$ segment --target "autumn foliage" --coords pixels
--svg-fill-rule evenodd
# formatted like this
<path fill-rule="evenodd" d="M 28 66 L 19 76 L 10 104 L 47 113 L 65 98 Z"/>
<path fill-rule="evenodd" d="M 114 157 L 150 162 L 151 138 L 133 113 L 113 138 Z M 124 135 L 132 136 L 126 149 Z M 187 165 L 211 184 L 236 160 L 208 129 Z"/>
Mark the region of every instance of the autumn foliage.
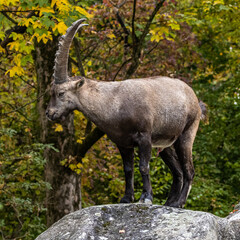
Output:
<path fill-rule="evenodd" d="M 240 77 L 239 14 L 239 2 L 234 0 L 192 1 L 179 1 L 171 0 L 161 1 L 147 0 L 119 1 L 113 0 L 95 1 L 47 0 L 31 1 L 9 0 L 0 2 L 0 52 L 1 58 L 0 71 L 1 75 L 0 86 L 0 235 L 4 239 L 33 239 L 46 228 L 47 201 L 46 192 L 51 191 L 52 186 L 45 178 L 49 159 L 45 157 L 48 150 L 59 154 L 58 164 L 68 172 L 73 172 L 81 181 L 82 207 L 98 204 L 117 203 L 123 194 L 124 188 L 124 178 L 121 159 L 115 145 L 104 136 L 89 149 L 84 147 L 87 139 L 94 135 L 95 126 L 86 119 L 82 113 L 74 112 L 73 152 L 67 155 L 60 154 L 62 150 L 58 144 L 60 138 L 64 142 L 66 126 L 62 123 L 48 123 L 48 139 L 42 139 L 42 133 L 47 129 L 42 129 L 41 116 L 39 112 L 39 102 L 48 100 L 48 87 L 42 92 L 41 88 L 45 80 L 40 80 L 40 75 L 36 57 L 45 46 L 56 46 L 58 39 L 75 20 L 85 16 L 89 24 L 75 38 L 70 53 L 69 69 L 71 75 L 85 75 L 90 78 L 106 81 L 119 81 L 130 77 L 134 78 L 161 75 L 180 78 L 192 86 L 200 99 L 208 105 L 209 117 L 207 125 L 201 124 L 194 146 L 193 154 L 196 171 L 194 183 L 186 208 L 208 211 L 223 217 L 231 210 L 231 205 L 236 204 L 239 199 L 240 169 L 240 152 L 239 148 L 240 130 L 240 92 L 239 81 Z M 164 204 L 171 184 L 171 174 L 159 157 L 155 149 L 151 163 L 151 177 L 156 204 Z M 135 198 L 139 199 L 141 192 L 141 179 L 138 169 L 138 157 L 136 153 L 135 184 Z M 83 154 L 78 156 L 76 149 Z M 50 57 L 45 55 L 43 61 Z"/>

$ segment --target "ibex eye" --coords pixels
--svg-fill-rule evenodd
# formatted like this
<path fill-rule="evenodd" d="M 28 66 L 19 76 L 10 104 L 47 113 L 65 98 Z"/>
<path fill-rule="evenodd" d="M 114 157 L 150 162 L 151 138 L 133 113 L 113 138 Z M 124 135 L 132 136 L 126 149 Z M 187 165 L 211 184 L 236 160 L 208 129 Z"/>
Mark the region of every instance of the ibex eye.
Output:
<path fill-rule="evenodd" d="M 64 92 L 60 92 L 58 95 L 58 97 L 62 97 L 64 94 Z"/>

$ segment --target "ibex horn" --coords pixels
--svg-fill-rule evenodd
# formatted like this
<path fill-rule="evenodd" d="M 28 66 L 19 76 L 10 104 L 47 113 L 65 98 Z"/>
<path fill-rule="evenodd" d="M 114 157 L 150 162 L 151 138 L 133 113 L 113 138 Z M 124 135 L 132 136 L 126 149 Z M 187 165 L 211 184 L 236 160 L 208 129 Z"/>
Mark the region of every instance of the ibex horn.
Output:
<path fill-rule="evenodd" d="M 56 84 L 60 84 L 66 82 L 68 77 L 68 63 L 69 49 L 73 39 L 77 31 L 82 27 L 89 24 L 81 24 L 82 22 L 86 20 L 87 19 L 82 18 L 82 19 L 75 21 L 67 30 L 66 34 L 62 36 L 59 42 L 58 48 L 59 46 L 59 48 L 56 54 L 55 61 L 54 69 L 54 73 L 53 77 Z"/>

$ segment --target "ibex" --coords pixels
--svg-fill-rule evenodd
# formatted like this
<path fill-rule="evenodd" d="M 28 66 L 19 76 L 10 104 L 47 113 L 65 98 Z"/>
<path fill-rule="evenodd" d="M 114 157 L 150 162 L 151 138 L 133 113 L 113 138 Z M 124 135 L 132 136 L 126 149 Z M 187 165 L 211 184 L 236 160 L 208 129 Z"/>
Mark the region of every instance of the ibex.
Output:
<path fill-rule="evenodd" d="M 194 92 L 187 84 L 180 80 L 167 77 L 152 77 L 141 79 L 133 79 L 121 81 L 110 82 L 106 82 L 88 79 L 84 77 L 68 77 L 68 65 L 69 49 L 74 36 L 79 29 L 86 24 L 81 24 L 85 19 L 80 19 L 72 24 L 60 41 L 58 50 L 56 56 L 54 70 L 54 81 L 51 87 L 51 97 L 49 105 L 46 112 L 47 117 L 52 120 L 63 120 L 71 111 L 78 110 L 99 127 L 117 146 L 119 150 L 123 161 L 125 176 L 125 194 L 120 202 L 123 203 L 129 203 L 134 201 L 134 176 L 133 172 L 134 164 L 134 148 L 138 147 L 140 160 L 139 167 L 143 183 L 143 190 L 139 201 L 143 203 L 152 203 L 153 195 L 149 173 L 149 162 L 151 158 L 151 153 L 152 147 L 157 147 L 161 149 L 160 155 L 163 160 L 170 169 L 173 176 L 173 181 L 169 195 L 165 205 L 176 207 L 183 207 L 189 194 L 194 175 L 194 170 L 192 158 L 192 148 L 200 120 L 204 115 L 204 106 L 200 104 Z"/>

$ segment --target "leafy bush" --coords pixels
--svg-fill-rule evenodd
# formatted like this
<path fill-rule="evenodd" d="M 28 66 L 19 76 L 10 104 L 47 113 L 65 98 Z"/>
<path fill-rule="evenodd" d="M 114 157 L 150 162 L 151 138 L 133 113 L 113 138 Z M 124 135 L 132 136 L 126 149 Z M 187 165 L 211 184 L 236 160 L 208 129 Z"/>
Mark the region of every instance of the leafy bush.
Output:
<path fill-rule="evenodd" d="M 0 132 L 0 162 L 1 166 L 0 173 L 0 229 L 3 239 L 13 239 L 17 237 L 21 239 L 32 240 L 46 228 L 45 223 L 45 217 L 46 209 L 44 206 L 44 202 L 46 189 L 50 189 L 50 185 L 44 181 L 44 172 L 45 160 L 43 157 L 43 152 L 46 147 L 52 148 L 52 145 L 34 144 L 22 146 L 23 145 L 18 146 L 15 141 L 18 133 L 12 129 L 2 129 Z"/>

